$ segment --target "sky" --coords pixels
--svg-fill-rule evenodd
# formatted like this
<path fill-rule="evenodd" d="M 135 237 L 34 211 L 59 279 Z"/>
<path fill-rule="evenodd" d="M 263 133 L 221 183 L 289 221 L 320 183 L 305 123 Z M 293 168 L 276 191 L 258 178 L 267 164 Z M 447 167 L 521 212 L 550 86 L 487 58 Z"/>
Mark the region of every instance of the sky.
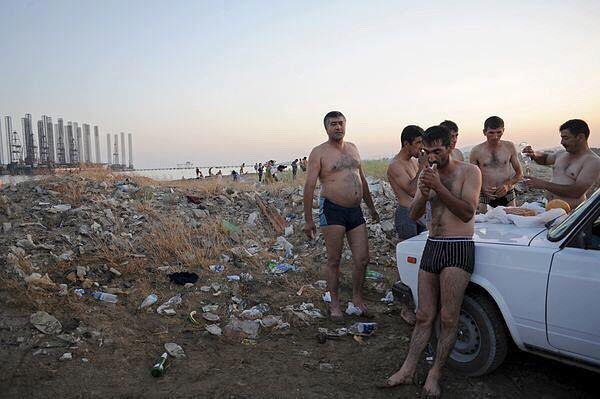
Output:
<path fill-rule="evenodd" d="M 500 115 L 506 122 L 505 138 L 543 148 L 559 146 L 559 125 L 571 118 L 585 119 L 591 127 L 590 145 L 600 146 L 600 1 L 308 1 L 122 1 L 0 0 L 0 115 L 13 115 L 13 126 L 20 126 L 20 117 L 31 112 L 35 121 L 43 115 L 100 126 L 103 159 L 106 155 L 104 133 L 133 133 L 135 167 L 165 167 L 188 161 L 201 165 L 228 165 L 272 159 L 285 161 L 309 154 L 311 148 L 327 139 L 321 119 L 329 110 L 339 110 L 347 116 L 346 140 L 356 143 L 363 158 L 392 157 L 400 148 L 399 136 L 403 127 L 412 123 L 426 128 L 448 118 L 460 125 L 459 148 L 481 143 L 483 122 L 490 115 Z"/>

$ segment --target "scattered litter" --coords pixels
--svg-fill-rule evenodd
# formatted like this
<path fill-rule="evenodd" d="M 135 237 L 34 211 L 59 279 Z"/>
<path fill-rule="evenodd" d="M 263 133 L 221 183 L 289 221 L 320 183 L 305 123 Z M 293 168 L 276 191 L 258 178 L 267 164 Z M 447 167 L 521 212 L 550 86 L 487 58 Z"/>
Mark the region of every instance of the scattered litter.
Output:
<path fill-rule="evenodd" d="M 367 336 L 372 334 L 377 328 L 377 323 L 370 323 L 358 322 L 353 324 L 348 328 L 348 332 L 351 334 L 356 335 L 360 335 Z"/>
<path fill-rule="evenodd" d="M 151 370 L 151 375 L 154 377 L 159 377 L 163 375 L 164 375 L 165 369 L 165 364 L 168 356 L 168 352 L 164 352 L 154 365 Z"/>
<path fill-rule="evenodd" d="M 390 290 L 389 290 L 386 295 L 385 297 L 380 299 L 381 302 L 389 303 L 393 303 L 394 301 L 394 296 L 392 291 Z"/>
<path fill-rule="evenodd" d="M 66 353 L 65 353 L 58 359 L 61 361 L 72 360 L 72 353 L 68 352 Z"/>
<path fill-rule="evenodd" d="M 276 264 L 278 263 L 272 261 L 268 263 L 267 267 L 270 273 L 275 274 L 282 274 L 286 273 L 290 271 L 297 271 L 298 267 L 297 266 L 286 263 L 282 263 Z"/>
<path fill-rule="evenodd" d="M 147 296 L 141 304 L 140 303 L 139 309 L 142 309 L 150 306 L 157 302 L 158 298 L 156 294 L 151 294 Z"/>
<path fill-rule="evenodd" d="M 284 236 L 279 236 L 276 241 L 277 245 L 277 249 L 280 249 L 285 251 L 285 257 L 286 259 L 291 258 L 293 257 L 293 253 L 292 251 L 294 247 L 291 243 L 288 242 Z"/>
<path fill-rule="evenodd" d="M 60 322 L 53 316 L 44 311 L 39 311 L 30 315 L 30 322 L 40 331 L 45 334 L 57 334 L 61 332 L 62 326 Z"/>
<path fill-rule="evenodd" d="M 241 229 L 239 227 L 225 219 L 222 219 L 222 225 L 231 233 L 236 233 L 240 234 L 241 233 Z"/>
<path fill-rule="evenodd" d="M 185 272 L 177 272 L 168 275 L 169 279 L 174 283 L 178 285 L 184 285 L 188 283 L 190 283 L 195 284 L 198 280 L 199 276 L 195 273 Z"/>
<path fill-rule="evenodd" d="M 211 324 L 213 325 L 208 325 L 204 328 L 211 334 L 217 336 L 221 336 L 222 334 L 222 329 L 217 325 L 215 324 Z"/>
<path fill-rule="evenodd" d="M 369 271 L 366 272 L 366 277 L 367 279 L 376 280 L 381 280 L 384 278 L 383 274 L 382 274 L 378 272 L 369 270 Z"/>
<path fill-rule="evenodd" d="M 240 279 L 241 279 L 239 275 L 228 275 L 227 278 L 228 282 L 231 282 L 240 281 Z"/>
<path fill-rule="evenodd" d="M 348 302 L 348 304 L 347 308 L 345 312 L 348 315 L 356 315 L 360 316 L 362 314 L 362 310 L 354 305 L 352 302 Z"/>
<path fill-rule="evenodd" d="M 220 320 L 220 318 L 218 315 L 211 313 L 203 313 L 202 315 L 203 319 L 204 319 L 211 322 L 216 322 Z"/>
<path fill-rule="evenodd" d="M 183 348 L 179 345 L 175 343 L 170 342 L 165 344 L 164 347 L 168 354 L 176 358 L 177 359 L 185 358 L 185 354 Z"/>
<path fill-rule="evenodd" d="M 326 291 L 322 296 L 323 301 L 327 303 L 330 303 L 331 301 L 331 295 L 329 291 Z"/>
<path fill-rule="evenodd" d="M 260 323 L 256 320 L 241 320 L 235 317 L 231 317 L 230 321 L 225 328 L 228 334 L 241 334 L 246 335 L 248 338 L 257 339 L 260 328 Z"/>
<path fill-rule="evenodd" d="M 224 270 L 224 266 L 220 264 L 215 264 L 217 265 L 213 265 L 209 266 L 209 269 L 214 272 L 219 273 L 223 272 Z"/>
<path fill-rule="evenodd" d="M 175 308 L 180 304 L 181 304 L 182 300 L 181 294 L 176 294 L 178 295 L 174 296 L 164 303 L 157 308 L 157 311 L 159 314 L 172 315 L 176 314 Z"/>
<path fill-rule="evenodd" d="M 208 305 L 202 306 L 202 311 L 205 313 L 209 313 L 214 312 L 218 310 L 219 306 L 218 304 L 210 304 Z"/>

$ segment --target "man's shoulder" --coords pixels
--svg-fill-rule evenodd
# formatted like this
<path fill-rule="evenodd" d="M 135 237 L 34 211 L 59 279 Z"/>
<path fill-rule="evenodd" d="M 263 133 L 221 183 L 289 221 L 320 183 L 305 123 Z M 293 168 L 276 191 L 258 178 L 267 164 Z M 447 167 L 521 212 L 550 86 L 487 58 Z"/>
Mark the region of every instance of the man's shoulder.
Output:
<path fill-rule="evenodd" d="M 516 148 L 514 142 L 507 140 L 501 140 L 502 146 L 511 150 Z"/>
<path fill-rule="evenodd" d="M 455 161 L 460 169 L 462 173 L 468 174 L 475 173 L 480 173 L 480 169 L 475 165 L 468 162 L 460 161 Z"/>
<path fill-rule="evenodd" d="M 407 161 L 402 159 L 397 155 L 391 160 L 391 161 L 388 167 L 388 172 L 392 171 L 397 172 L 404 171 L 411 165 L 412 161 L 412 159 Z"/>

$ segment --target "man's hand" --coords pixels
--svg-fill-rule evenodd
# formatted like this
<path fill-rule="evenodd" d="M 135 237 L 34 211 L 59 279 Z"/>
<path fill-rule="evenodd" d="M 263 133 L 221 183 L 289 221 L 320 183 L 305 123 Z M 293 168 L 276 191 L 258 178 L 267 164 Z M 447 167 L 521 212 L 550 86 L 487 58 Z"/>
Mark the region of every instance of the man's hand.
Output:
<path fill-rule="evenodd" d="M 423 177 L 423 173 L 421 173 L 418 180 L 418 188 L 422 194 L 424 198 L 429 199 L 430 193 L 430 188 L 427 186 L 425 184 L 422 178 Z"/>
<path fill-rule="evenodd" d="M 435 191 L 439 191 L 442 185 L 435 163 L 431 168 L 427 168 L 423 171 L 422 176 L 422 181 L 425 186 Z"/>
<path fill-rule="evenodd" d="M 545 189 L 545 185 L 547 181 L 531 176 L 526 176 L 524 180 L 524 183 L 526 187 L 530 188 L 541 189 Z"/>
<path fill-rule="evenodd" d="M 316 226 L 313 220 L 305 221 L 305 225 L 303 229 L 305 233 L 309 239 L 314 240 L 316 235 Z"/>
<path fill-rule="evenodd" d="M 494 195 L 498 198 L 504 197 L 508 192 L 510 190 L 510 186 L 507 184 L 503 184 L 497 188 L 494 193 Z"/>
<path fill-rule="evenodd" d="M 426 168 L 428 165 L 428 159 L 426 154 L 422 151 L 421 151 L 418 158 L 418 168 L 419 172 Z"/>
<path fill-rule="evenodd" d="M 536 155 L 534 150 L 533 150 L 531 146 L 527 146 L 522 150 L 522 154 L 531 158 L 532 159 L 534 159 L 535 155 Z"/>
<path fill-rule="evenodd" d="M 371 208 L 373 209 L 370 209 L 370 213 L 372 221 L 372 223 L 379 223 L 380 219 L 379 215 L 375 208 Z"/>

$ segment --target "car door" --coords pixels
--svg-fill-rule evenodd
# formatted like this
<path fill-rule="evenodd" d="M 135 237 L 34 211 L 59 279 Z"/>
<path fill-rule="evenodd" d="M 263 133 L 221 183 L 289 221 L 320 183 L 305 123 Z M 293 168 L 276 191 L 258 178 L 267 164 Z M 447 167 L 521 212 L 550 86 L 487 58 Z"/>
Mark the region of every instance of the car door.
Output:
<path fill-rule="evenodd" d="M 547 334 L 550 345 L 560 350 L 584 356 L 589 359 L 600 360 L 600 210 L 596 209 L 586 222 L 569 239 L 564 247 L 554 255 L 551 266 L 548 283 L 547 298 Z"/>

